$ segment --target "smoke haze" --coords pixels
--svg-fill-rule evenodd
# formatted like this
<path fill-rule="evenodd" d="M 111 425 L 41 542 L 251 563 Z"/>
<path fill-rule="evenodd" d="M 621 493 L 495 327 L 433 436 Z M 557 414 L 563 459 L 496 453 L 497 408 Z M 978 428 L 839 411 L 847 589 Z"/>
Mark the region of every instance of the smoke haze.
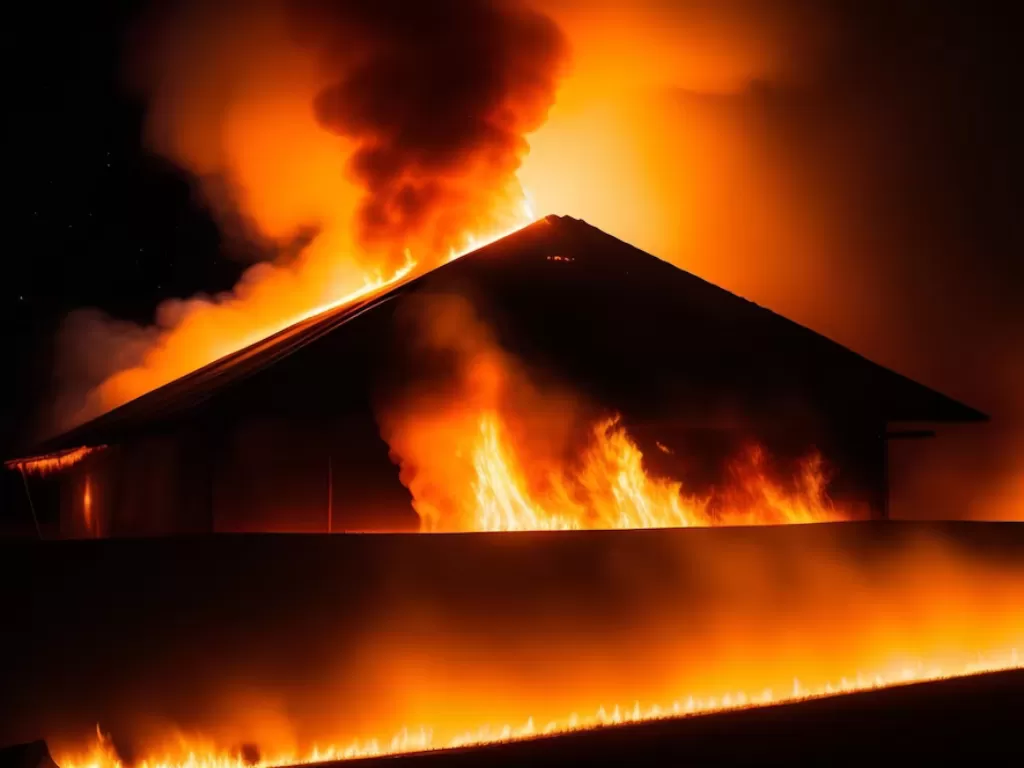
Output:
<path fill-rule="evenodd" d="M 475 238 L 522 223 L 525 198 L 514 173 L 528 148 L 522 134 L 539 126 L 552 102 L 567 51 L 559 31 L 547 17 L 505 0 L 457 0 L 420 6 L 405 3 L 299 2 L 268 0 L 261 2 L 188 3 L 153 13 L 140 21 L 127 57 L 130 82 L 147 97 L 146 138 L 149 147 L 192 173 L 231 241 L 256 243 L 267 260 L 251 267 L 230 293 L 166 301 L 157 309 L 154 327 L 142 328 L 104 318 L 98 312 L 72 314 L 61 331 L 62 372 L 53 428 L 61 429 L 95 416 L 281 329 L 309 312 L 402 274 L 414 264 L 429 269 Z M 91 350 L 84 366 L 77 350 Z"/>
<path fill-rule="evenodd" d="M 940 429 L 938 440 L 898 443 L 893 446 L 893 513 L 900 516 L 1020 519 L 1024 514 L 1024 380 L 1020 350 L 1024 348 L 1022 232 L 1017 221 L 1024 161 L 1017 138 L 1024 127 L 1009 100 L 1015 86 L 1013 27 L 987 4 L 969 9 L 952 2 L 641 2 L 563 1 L 545 5 L 573 43 L 574 67 L 545 126 L 531 138 L 532 150 L 520 175 L 542 212 L 569 213 L 848 345 L 864 355 L 991 414 L 992 424 Z"/>

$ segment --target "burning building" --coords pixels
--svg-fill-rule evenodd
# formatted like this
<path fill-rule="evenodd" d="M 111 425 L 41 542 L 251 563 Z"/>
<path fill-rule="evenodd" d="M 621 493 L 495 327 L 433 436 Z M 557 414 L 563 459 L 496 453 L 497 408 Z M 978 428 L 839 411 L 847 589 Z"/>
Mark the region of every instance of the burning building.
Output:
<path fill-rule="evenodd" d="M 173 164 L 221 227 L 220 254 L 238 237 L 255 256 L 229 292 L 163 300 L 144 327 L 91 310 L 67 318 L 57 348 L 67 371 L 50 415 L 62 425 L 9 463 L 41 540 L 0 541 L 0 604 L 12 630 L 1 633 L 0 745 L 44 737 L 61 768 L 267 768 L 518 740 L 798 701 L 810 708 L 776 710 L 773 727 L 724 725 L 712 760 L 759 728 L 789 755 L 850 755 L 849 722 L 863 743 L 879 723 L 890 757 L 896 731 L 920 759 L 921 740 L 945 756 L 957 726 L 972 718 L 1012 734 L 1013 706 L 987 699 L 992 681 L 943 690 L 937 679 L 1020 668 L 1024 532 L 1012 526 L 948 523 L 781 525 L 887 517 L 888 441 L 931 434 L 914 424 L 982 420 L 986 417 L 806 329 L 569 217 L 534 218 L 533 200 L 554 211 L 569 201 L 638 243 L 654 253 L 703 254 L 705 269 L 733 251 L 803 276 L 801 291 L 769 292 L 719 271 L 714 281 L 781 302 L 787 293 L 863 300 L 848 280 L 838 292 L 819 253 L 900 245 L 869 226 L 832 227 L 830 210 L 735 157 L 728 144 L 759 155 L 758 126 L 777 103 L 774 87 L 750 89 L 757 113 L 736 112 L 744 129 L 728 142 L 706 140 L 692 100 L 707 101 L 714 137 L 732 122 L 733 96 L 664 93 L 667 58 L 649 50 L 650 34 L 630 46 L 657 75 L 658 107 L 609 92 L 609 69 L 588 70 L 576 27 L 518 0 L 457 0 L 439 3 L 255 0 L 245 3 L 183 2 L 144 16 L 128 47 L 134 136 L 140 97 L 146 106 L 139 146 Z M 786 181 L 837 156 L 843 168 L 862 157 L 815 119 L 805 134 L 829 139 L 816 151 L 776 163 Z M 873 713 L 845 715 L 822 729 L 825 698 L 865 691 Z M 967 715 L 935 719 L 920 706 L 943 697 L 971 699 Z M 675 208 L 706 235 L 672 248 Z M 651 738 L 626 727 L 619 764 L 641 764 L 633 745 Z M 875 689 L 929 683 L 882 709 Z M 166 205 L 110 206 L 119 233 L 125 219 Z M 993 738 L 959 733 L 975 762 Z M 826 745 L 779 727 L 799 717 Z M 877 183 L 905 199 L 925 185 L 892 185 L 888 173 Z M 104 107 L 76 99 L 67 125 Z M 699 755 L 665 722 L 677 754 Z M 814 260 L 790 258 L 809 232 Z M 753 201 L 737 226 L 734 191 Z M 147 239 L 163 244 L 168 232 L 146 226 Z M 312 535 L 209 535 L 304 531 Z M 739 66 L 742 82 L 764 72 Z M 594 24 L 618 34 L 622 22 Z"/>
<path fill-rule="evenodd" d="M 890 432 L 892 423 L 983 421 L 984 414 L 892 372 L 809 330 L 569 217 L 550 216 L 434 271 L 307 319 L 36 446 L 9 466 L 22 470 L 40 513 L 59 503 L 60 534 L 67 537 L 258 531 L 316 532 L 642 527 L 815 521 L 887 515 L 887 440 L 928 434 L 924 431 Z M 52 469 L 54 480 L 34 481 L 31 475 Z"/>

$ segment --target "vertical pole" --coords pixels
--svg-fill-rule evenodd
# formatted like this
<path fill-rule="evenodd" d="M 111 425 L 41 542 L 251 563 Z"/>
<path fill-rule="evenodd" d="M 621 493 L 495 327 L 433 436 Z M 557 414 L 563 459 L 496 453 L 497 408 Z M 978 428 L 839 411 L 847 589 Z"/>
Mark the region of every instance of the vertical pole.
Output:
<path fill-rule="evenodd" d="M 332 458 L 329 454 L 328 459 L 328 490 L 327 513 L 327 532 L 332 534 L 333 516 L 333 481 Z"/>
<path fill-rule="evenodd" d="M 882 520 L 889 520 L 889 496 L 890 492 L 889 485 L 889 438 L 887 432 L 887 427 L 883 424 L 881 432 L 881 459 L 882 463 L 881 470 L 881 486 L 880 512 Z"/>
<path fill-rule="evenodd" d="M 208 534 L 217 532 L 216 495 L 218 459 L 228 443 L 224 436 L 225 426 L 222 420 L 217 419 L 203 423 L 202 443 L 205 449 L 202 455 L 203 464 L 202 468 L 206 509 L 205 519 L 203 523 Z"/>
<path fill-rule="evenodd" d="M 21 467 L 20 470 L 31 514 L 38 539 L 42 540 L 41 530 L 31 496 L 26 473 L 24 467 Z"/>

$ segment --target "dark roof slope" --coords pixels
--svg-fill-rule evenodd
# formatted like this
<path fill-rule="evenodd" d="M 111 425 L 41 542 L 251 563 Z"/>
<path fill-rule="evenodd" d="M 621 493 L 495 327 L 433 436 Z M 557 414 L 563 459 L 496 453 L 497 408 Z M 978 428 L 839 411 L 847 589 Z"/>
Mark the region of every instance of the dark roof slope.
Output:
<path fill-rule="evenodd" d="M 211 364 L 36 447 L 35 454 L 73 446 L 117 443 L 124 435 L 182 417 L 197 408 L 226 397 L 241 383 L 298 358 L 316 354 L 322 339 L 380 330 L 357 319 L 383 315 L 409 292 L 456 290 L 471 295 L 510 349 L 573 382 L 601 401 L 628 401 L 653 414 L 682 405 L 692 412 L 711 407 L 715 398 L 726 398 L 736 408 L 798 400 L 818 408 L 892 421 L 981 421 L 986 415 L 885 368 L 800 325 L 722 289 L 570 217 L 549 216 L 524 229 L 376 297 L 316 316 Z"/>

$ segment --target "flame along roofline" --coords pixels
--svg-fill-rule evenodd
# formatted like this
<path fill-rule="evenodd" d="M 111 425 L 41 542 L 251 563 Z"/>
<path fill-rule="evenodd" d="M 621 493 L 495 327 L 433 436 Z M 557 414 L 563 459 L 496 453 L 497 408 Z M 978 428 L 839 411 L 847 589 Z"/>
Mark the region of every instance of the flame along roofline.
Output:
<path fill-rule="evenodd" d="M 244 378 L 285 358 L 302 347 L 406 291 L 436 272 L 450 269 L 465 258 L 488 250 L 526 233 L 534 232 L 566 217 L 548 215 L 491 239 L 475 243 L 473 250 L 453 255 L 433 269 L 421 272 L 403 266 L 394 282 L 386 282 L 363 295 L 354 296 L 351 301 L 329 303 L 304 314 L 293 323 L 207 364 L 84 422 L 29 444 L 21 454 L 42 456 L 72 450 L 74 446 L 105 445 L 103 439 L 91 439 L 94 430 L 107 428 L 121 419 L 130 419 L 133 410 L 145 408 L 177 390 L 216 380 L 225 383 Z M 13 461 L 23 460 L 14 456 Z"/>
<path fill-rule="evenodd" d="M 605 252 L 613 258 L 632 256 L 658 263 L 666 279 L 674 276 L 709 301 L 721 304 L 726 312 L 741 312 L 773 327 L 776 333 L 810 342 L 816 351 L 845 356 L 853 364 L 874 371 L 884 386 L 900 388 L 905 396 L 924 398 L 931 415 L 893 417 L 896 421 L 918 423 L 989 422 L 988 415 L 877 363 L 823 335 L 769 309 L 729 291 L 607 233 L 579 218 L 550 214 L 425 272 L 406 274 L 393 283 L 345 304 L 320 308 L 287 327 L 68 430 L 50 436 L 25 448 L 22 455 L 41 455 L 67 450 L 75 446 L 99 445 L 112 442 L 116 434 L 139 427 L 144 422 L 196 407 L 225 387 L 277 363 L 356 318 L 436 277 L 461 269 L 460 264 L 495 252 L 513 256 L 521 245 L 528 250 L 537 245 L 536 238 L 553 237 L 552 247 Z"/>
<path fill-rule="evenodd" d="M 64 470 L 78 463 L 89 455 L 105 449 L 106 445 L 89 446 L 84 445 L 76 447 L 43 454 L 13 459 L 3 463 L 6 468 L 28 474 L 44 475 Z"/>

